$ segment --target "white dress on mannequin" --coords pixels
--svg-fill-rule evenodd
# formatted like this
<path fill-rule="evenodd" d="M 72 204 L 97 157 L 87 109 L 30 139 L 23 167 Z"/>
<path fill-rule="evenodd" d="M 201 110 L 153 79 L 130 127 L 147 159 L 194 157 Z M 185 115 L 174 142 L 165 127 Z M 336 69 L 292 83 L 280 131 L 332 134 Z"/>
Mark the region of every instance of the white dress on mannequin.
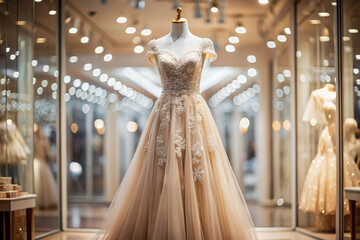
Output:
<path fill-rule="evenodd" d="M 151 113 L 130 166 L 109 209 L 106 219 L 100 233 L 95 236 L 96 239 L 137 240 L 151 239 L 158 240 L 198 240 L 202 239 L 211 240 L 245 240 L 258 239 L 244 199 L 223 146 L 213 118 L 205 101 L 200 94 L 200 80 L 204 59 L 216 60 L 216 54 L 211 40 L 199 38 L 188 34 L 182 39 L 182 43 L 169 44 L 173 39 L 170 34 L 158 40 L 150 40 L 146 57 L 151 62 L 156 62 L 160 73 L 163 90 Z"/>
<path fill-rule="evenodd" d="M 336 97 L 336 93 L 332 91 L 327 91 L 326 87 L 321 89 L 313 91 L 309 100 L 303 119 L 309 121 L 314 120 L 321 123 L 325 120 L 326 125 L 319 138 L 317 153 L 311 163 L 305 179 L 303 189 L 300 198 L 300 202 L 299 209 L 305 212 L 311 212 L 316 214 L 316 225 L 318 230 L 327 231 L 333 231 L 335 226 L 336 202 L 336 107 L 334 103 Z M 351 148 L 353 141 L 350 135 L 355 133 L 351 131 L 354 123 L 346 120 L 344 124 L 344 187 L 358 187 L 360 179 L 360 172 L 355 162 Z M 344 201 L 344 213 L 349 214 L 349 208 L 347 200 Z"/>

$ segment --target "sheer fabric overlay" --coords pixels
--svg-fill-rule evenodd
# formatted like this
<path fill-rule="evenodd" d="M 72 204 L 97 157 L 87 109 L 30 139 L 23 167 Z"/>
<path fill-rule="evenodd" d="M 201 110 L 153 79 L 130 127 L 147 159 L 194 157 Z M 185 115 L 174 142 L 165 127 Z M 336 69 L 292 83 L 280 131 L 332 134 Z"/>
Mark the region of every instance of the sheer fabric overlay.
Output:
<path fill-rule="evenodd" d="M 199 50 L 189 51 L 177 60 L 170 52 L 154 50 L 153 39 L 149 44 L 147 58 L 157 62 L 164 87 L 163 93 L 157 101 L 150 115 L 131 164 L 110 207 L 102 229 L 94 238 L 98 239 L 156 239 L 187 240 L 205 239 L 209 240 L 234 239 L 257 239 L 253 224 L 244 199 L 221 141 L 215 122 L 205 101 L 199 93 L 199 83 L 201 71 L 204 57 L 217 57 L 210 39 L 205 39 L 206 44 L 202 44 Z M 188 76 L 180 78 L 187 84 L 179 83 L 180 72 Z M 183 65 L 191 67 L 193 71 L 184 72 Z M 172 72 L 161 73 L 162 69 Z"/>

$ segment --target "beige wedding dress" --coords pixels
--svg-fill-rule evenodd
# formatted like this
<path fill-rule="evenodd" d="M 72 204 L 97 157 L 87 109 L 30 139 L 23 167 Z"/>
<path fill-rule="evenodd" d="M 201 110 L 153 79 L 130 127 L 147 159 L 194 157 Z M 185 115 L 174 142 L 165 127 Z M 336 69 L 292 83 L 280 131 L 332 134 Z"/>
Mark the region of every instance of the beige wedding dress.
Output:
<path fill-rule="evenodd" d="M 245 240 L 258 239 L 247 207 L 221 141 L 217 128 L 206 103 L 200 94 L 200 79 L 204 61 L 208 56 L 212 61 L 217 57 L 211 39 L 203 39 L 201 44 L 197 49 L 186 51 L 179 59 L 170 52 L 159 48 L 156 40 L 151 40 L 148 45 L 147 58 L 150 62 L 156 62 L 160 73 L 163 90 L 151 113 L 130 166 L 109 209 L 101 231 L 96 235 L 94 239 L 139 240 L 149 239 L 156 240 L 198 240 L 202 239 L 211 240 Z"/>

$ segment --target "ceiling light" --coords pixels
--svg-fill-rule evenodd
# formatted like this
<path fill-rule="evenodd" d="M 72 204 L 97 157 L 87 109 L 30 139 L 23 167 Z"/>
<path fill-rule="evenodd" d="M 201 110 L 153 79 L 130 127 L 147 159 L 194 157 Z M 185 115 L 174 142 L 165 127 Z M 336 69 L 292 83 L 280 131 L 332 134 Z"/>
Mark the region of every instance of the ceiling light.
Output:
<path fill-rule="evenodd" d="M 46 38 L 44 38 L 40 37 L 42 38 L 37 38 L 36 41 L 36 43 L 41 44 L 46 42 Z"/>
<path fill-rule="evenodd" d="M 15 60 L 16 59 L 16 55 L 15 54 L 11 54 L 9 58 L 11 59 L 9 60 Z"/>
<path fill-rule="evenodd" d="M 20 25 L 22 26 L 26 24 L 26 21 L 18 20 L 20 21 L 16 21 L 18 22 L 15 24 Z"/>
<path fill-rule="evenodd" d="M 347 30 L 349 31 L 347 32 L 352 33 L 358 33 L 358 29 L 352 28 Z"/>
<path fill-rule="evenodd" d="M 96 77 L 100 76 L 101 72 L 102 71 L 98 68 L 96 69 L 94 69 L 92 73 L 94 77 Z"/>
<path fill-rule="evenodd" d="M 125 31 L 127 34 L 134 34 L 136 32 L 136 28 L 134 27 L 127 27 Z"/>
<path fill-rule="evenodd" d="M 151 35 L 152 31 L 149 29 L 144 29 L 141 31 L 141 35 L 146 36 L 147 36 Z"/>
<path fill-rule="evenodd" d="M 245 84 L 247 81 L 247 79 L 245 75 L 240 75 L 237 77 L 237 81 L 241 84 Z"/>
<path fill-rule="evenodd" d="M 119 23 L 123 23 L 127 22 L 127 18 L 125 17 L 118 17 L 116 21 L 117 22 Z"/>
<path fill-rule="evenodd" d="M 42 0 L 35 0 L 35 2 L 42 2 Z"/>
<path fill-rule="evenodd" d="M 73 85 L 75 88 L 80 87 L 81 83 L 82 83 L 80 79 L 76 79 L 73 81 Z"/>
<path fill-rule="evenodd" d="M 64 76 L 64 83 L 69 83 L 71 81 L 71 77 L 69 75 L 65 75 L 67 76 Z"/>
<path fill-rule="evenodd" d="M 127 130 L 130 132 L 136 132 L 138 127 L 137 123 L 133 121 L 129 121 L 127 124 Z"/>
<path fill-rule="evenodd" d="M 256 57 L 254 55 L 251 55 L 247 56 L 247 61 L 250 63 L 255 63 L 256 61 Z"/>
<path fill-rule="evenodd" d="M 47 80 L 43 80 L 41 83 L 41 86 L 45 88 L 46 87 L 48 86 L 48 81 Z"/>
<path fill-rule="evenodd" d="M 81 38 L 81 43 L 88 43 L 89 42 L 89 38 L 86 36 L 85 36 Z"/>
<path fill-rule="evenodd" d="M 235 52 L 236 50 L 235 46 L 230 44 L 228 45 L 226 45 L 225 50 L 228 52 Z"/>
<path fill-rule="evenodd" d="M 116 81 L 116 79 L 112 77 L 107 80 L 107 84 L 110 86 L 114 86 Z"/>
<path fill-rule="evenodd" d="M 76 34 L 78 30 L 76 27 L 73 27 L 69 29 L 69 33 L 72 34 Z"/>
<path fill-rule="evenodd" d="M 103 46 L 99 46 L 95 48 L 95 53 L 100 54 L 104 51 L 104 47 Z"/>
<path fill-rule="evenodd" d="M 356 55 L 355 58 L 358 60 L 360 60 L 360 55 Z"/>
<path fill-rule="evenodd" d="M 43 68 L 43 72 L 48 72 L 49 70 L 49 65 L 44 65 Z"/>
<path fill-rule="evenodd" d="M 325 27 L 322 31 L 321 36 L 319 38 L 320 41 L 323 42 L 328 42 L 330 39 L 329 34 L 329 30 L 326 28 Z"/>
<path fill-rule="evenodd" d="M 287 38 L 285 35 L 281 34 L 277 36 L 278 41 L 281 42 L 286 42 Z"/>
<path fill-rule="evenodd" d="M 100 79 L 101 82 L 106 82 L 108 79 L 108 75 L 106 74 L 101 74 Z"/>
<path fill-rule="evenodd" d="M 243 34 L 246 33 L 247 30 L 246 29 L 244 26 L 239 26 L 235 28 L 235 32 L 239 34 Z"/>
<path fill-rule="evenodd" d="M 37 66 L 38 62 L 37 60 L 32 60 L 32 65 L 33 67 Z"/>
<path fill-rule="evenodd" d="M 214 7 L 210 7 L 212 8 L 210 9 L 212 13 L 216 13 L 220 10 L 215 6 L 212 6 Z"/>
<path fill-rule="evenodd" d="M 280 83 L 285 81 L 285 77 L 282 73 L 278 73 L 280 74 L 277 74 L 277 79 L 279 83 L 280 81 Z"/>
<path fill-rule="evenodd" d="M 285 27 L 287 28 L 284 28 L 284 32 L 289 35 L 290 33 L 291 35 L 291 29 L 289 27 Z"/>
<path fill-rule="evenodd" d="M 57 11 L 56 13 L 56 10 L 50 10 L 49 13 L 49 15 L 56 15 Z"/>
<path fill-rule="evenodd" d="M 86 65 L 85 63 L 83 67 L 84 71 L 90 71 L 92 68 L 92 64 L 90 63 L 86 63 Z"/>
<path fill-rule="evenodd" d="M 283 71 L 284 76 L 289 78 L 290 76 L 291 78 L 291 71 L 287 69 Z"/>
<path fill-rule="evenodd" d="M 320 12 L 317 14 L 321 17 L 326 17 L 330 16 L 330 13 L 328 12 Z"/>
<path fill-rule="evenodd" d="M 257 70 L 254 68 L 249 68 L 247 72 L 248 76 L 251 77 L 255 77 L 257 74 Z"/>
<path fill-rule="evenodd" d="M 320 36 L 319 39 L 321 42 L 326 42 L 330 41 L 330 37 L 328 36 Z"/>
<path fill-rule="evenodd" d="M 140 54 L 138 53 L 142 53 L 144 51 L 144 47 L 140 45 L 139 45 L 134 48 L 134 52 Z"/>
<path fill-rule="evenodd" d="M 42 87 L 38 87 L 37 90 L 38 95 L 41 95 L 43 92 L 43 88 Z"/>
<path fill-rule="evenodd" d="M 269 0 L 258 0 L 259 3 L 263 5 L 270 3 L 269 2 Z"/>
<path fill-rule="evenodd" d="M 133 38 L 132 41 L 134 44 L 137 44 L 141 42 L 141 38 L 137 36 Z"/>
<path fill-rule="evenodd" d="M 69 58 L 69 62 L 74 63 L 76 63 L 78 61 L 78 57 L 76 56 L 72 56 Z"/>
<path fill-rule="evenodd" d="M 235 36 L 232 36 L 228 38 L 228 41 L 233 44 L 239 43 L 239 38 Z"/>
<path fill-rule="evenodd" d="M 15 78 L 18 78 L 19 76 L 19 72 L 17 71 L 16 70 L 13 74 L 14 79 Z"/>
<path fill-rule="evenodd" d="M 316 25 L 321 23 L 321 21 L 317 19 L 312 19 L 311 18 L 310 23 Z"/>
<path fill-rule="evenodd" d="M 334 1 L 330 4 L 332 4 L 332 6 L 336 6 L 337 5 L 336 1 Z"/>
<path fill-rule="evenodd" d="M 85 82 L 81 85 L 81 88 L 83 91 L 87 91 L 89 88 L 89 83 Z"/>
<path fill-rule="evenodd" d="M 109 53 L 103 56 L 105 57 L 103 58 L 105 62 L 108 62 L 112 60 L 112 54 Z"/>
<path fill-rule="evenodd" d="M 267 47 L 270 48 L 276 48 L 276 43 L 273 41 L 267 41 Z"/>

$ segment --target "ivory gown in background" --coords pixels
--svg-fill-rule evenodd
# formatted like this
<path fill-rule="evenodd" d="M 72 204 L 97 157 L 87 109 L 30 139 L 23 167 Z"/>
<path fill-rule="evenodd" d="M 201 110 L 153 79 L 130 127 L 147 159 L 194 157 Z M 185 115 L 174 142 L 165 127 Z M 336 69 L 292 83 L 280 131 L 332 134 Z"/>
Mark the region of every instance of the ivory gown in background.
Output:
<path fill-rule="evenodd" d="M 244 199 L 221 141 L 217 128 L 206 103 L 200 94 L 200 82 L 204 59 L 208 57 L 212 60 L 217 59 L 211 39 L 203 39 L 197 49 L 186 51 L 179 59 L 170 52 L 159 48 L 157 40 L 150 40 L 146 57 L 151 62 L 156 62 L 160 73 L 163 90 L 151 113 L 130 166 L 108 211 L 105 221 L 101 230 L 94 238 L 103 239 L 125 240 L 130 239 L 142 240 L 146 239 L 161 240 L 195 240 L 199 239 L 214 240 L 242 240 L 258 239 Z"/>
<path fill-rule="evenodd" d="M 317 152 L 316 156 L 312 161 L 308 170 L 301 195 L 299 209 L 305 212 L 310 212 L 314 213 L 316 217 L 315 224 L 319 231 L 335 231 L 336 199 L 336 107 L 334 103 L 336 97 L 336 93 L 332 91 L 327 91 L 326 87 L 312 92 L 303 117 L 303 121 L 314 121 L 326 124 L 319 138 Z M 360 186 L 360 171 L 355 162 L 354 143 L 356 123 L 355 119 L 346 119 L 344 125 L 344 187 L 356 187 Z M 344 200 L 344 215 L 349 214 L 349 209 L 348 200 Z M 349 135 L 353 134 L 353 138 Z"/>

